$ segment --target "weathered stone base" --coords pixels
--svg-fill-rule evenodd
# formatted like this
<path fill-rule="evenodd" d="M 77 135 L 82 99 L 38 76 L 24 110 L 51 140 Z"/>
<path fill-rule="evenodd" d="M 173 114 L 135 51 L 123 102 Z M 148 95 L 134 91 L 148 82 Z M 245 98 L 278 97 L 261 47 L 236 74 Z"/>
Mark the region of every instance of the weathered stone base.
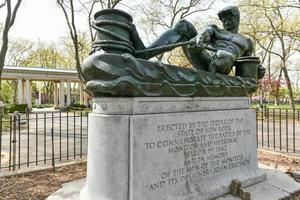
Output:
<path fill-rule="evenodd" d="M 274 169 L 264 165 L 260 165 L 262 170 L 267 176 L 267 180 L 242 189 L 250 193 L 251 200 L 260 200 L 264 199 L 277 200 L 284 198 L 287 198 L 291 196 L 300 189 L 300 183 L 298 183 L 286 174 L 276 169 Z M 86 179 L 81 179 L 69 183 L 63 184 L 62 188 L 57 191 L 47 198 L 47 200 L 79 200 L 79 191 L 82 189 L 86 182 Z M 226 194 L 219 197 L 215 200 L 241 200 L 241 198 L 234 196 L 230 194 Z"/>
<path fill-rule="evenodd" d="M 242 188 L 265 180 L 265 175 L 259 169 L 257 164 L 255 111 L 249 108 L 249 98 L 101 98 L 93 100 L 93 112 L 90 116 L 89 126 L 88 159 L 88 171 L 86 187 L 81 194 L 82 200 L 176 200 L 201 200 L 214 198 L 229 192 L 232 180 L 237 179 L 242 183 Z"/>

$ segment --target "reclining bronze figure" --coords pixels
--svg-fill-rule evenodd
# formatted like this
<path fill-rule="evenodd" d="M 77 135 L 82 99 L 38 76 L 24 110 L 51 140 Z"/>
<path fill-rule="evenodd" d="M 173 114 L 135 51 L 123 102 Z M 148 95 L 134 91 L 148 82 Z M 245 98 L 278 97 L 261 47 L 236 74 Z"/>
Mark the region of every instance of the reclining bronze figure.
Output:
<path fill-rule="evenodd" d="M 224 30 L 213 24 L 208 25 L 198 34 L 196 28 L 189 22 L 183 19 L 178 22 L 175 26 L 165 32 L 151 44 L 146 47 L 143 43 L 137 32 L 131 16 L 123 11 L 115 9 L 108 9 L 100 11 L 95 14 L 95 23 L 93 26 L 98 32 L 98 41 L 93 44 L 91 55 L 87 58 L 82 67 L 87 83 L 86 87 L 96 96 L 126 96 L 130 97 L 141 96 L 246 96 L 256 91 L 257 87 L 257 79 L 262 78 L 264 74 L 264 69 L 260 64 L 259 58 L 252 56 L 253 48 L 252 41 L 244 36 L 238 33 L 240 14 L 237 7 L 232 6 L 223 9 L 218 13 L 219 19 L 223 22 Z M 181 46 L 187 58 L 190 62 L 193 68 L 185 68 L 178 66 L 167 65 L 161 62 L 148 61 L 148 59 L 179 46 Z M 228 75 L 232 70 L 235 66 L 235 76 Z"/>

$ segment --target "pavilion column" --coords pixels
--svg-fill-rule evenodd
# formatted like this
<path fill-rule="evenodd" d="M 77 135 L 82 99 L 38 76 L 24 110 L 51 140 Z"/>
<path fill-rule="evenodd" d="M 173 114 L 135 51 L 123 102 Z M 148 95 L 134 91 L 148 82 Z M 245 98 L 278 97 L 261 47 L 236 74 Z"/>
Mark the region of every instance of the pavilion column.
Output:
<path fill-rule="evenodd" d="M 58 91 L 57 84 L 58 83 L 54 82 L 54 109 L 55 109 L 59 108 L 58 99 Z"/>
<path fill-rule="evenodd" d="M 71 103 L 71 83 L 69 80 L 67 83 L 67 105 L 68 107 Z"/>
<path fill-rule="evenodd" d="M 79 93 L 80 101 L 80 105 L 83 105 L 83 85 L 80 81 L 79 84 Z"/>
<path fill-rule="evenodd" d="M 89 102 L 88 103 L 89 96 L 86 92 L 82 93 L 84 94 L 84 105 L 87 106 L 88 106 Z"/>
<path fill-rule="evenodd" d="M 23 86 L 22 79 L 18 79 L 18 86 L 17 84 L 18 92 L 18 104 L 22 104 L 23 102 Z"/>
<path fill-rule="evenodd" d="M 27 104 L 27 98 L 26 100 L 27 96 L 27 92 L 26 88 L 27 90 L 26 84 L 26 80 L 22 80 L 23 93 L 22 104 Z"/>
<path fill-rule="evenodd" d="M 42 94 L 41 89 L 39 89 L 38 94 L 38 106 L 41 106 L 42 102 L 42 96 L 41 98 Z"/>
<path fill-rule="evenodd" d="M 64 82 L 62 79 L 60 82 L 59 97 L 59 104 L 60 108 L 64 108 L 65 107 L 64 96 Z"/>
<path fill-rule="evenodd" d="M 32 93 L 31 82 L 28 78 L 26 81 L 26 103 L 29 110 L 33 109 L 32 108 Z"/>

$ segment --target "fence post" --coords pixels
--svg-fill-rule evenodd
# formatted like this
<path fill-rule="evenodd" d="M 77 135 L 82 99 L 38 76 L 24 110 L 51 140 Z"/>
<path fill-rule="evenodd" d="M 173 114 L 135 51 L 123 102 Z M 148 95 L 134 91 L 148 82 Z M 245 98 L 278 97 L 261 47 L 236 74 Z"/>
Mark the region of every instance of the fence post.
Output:
<path fill-rule="evenodd" d="M 294 148 L 296 148 L 295 144 L 296 146 L 295 139 L 296 141 L 295 132 L 295 109 L 291 110 L 293 111 L 293 137 L 292 135 L 293 139 L 293 153 L 297 152 L 296 151 L 296 149 Z"/>
<path fill-rule="evenodd" d="M 0 173 L 2 168 L 1 166 L 2 162 L 2 130 L 3 116 L 3 103 L 2 105 L 0 100 Z"/>
<path fill-rule="evenodd" d="M 16 141 L 17 127 L 17 117 L 19 114 L 16 110 L 13 114 L 13 137 L 11 143 L 12 141 L 13 146 L 13 150 L 12 155 L 13 153 L 12 159 L 13 157 L 12 161 L 13 159 L 13 171 L 15 171 L 16 165 L 16 145 L 17 139 Z"/>
<path fill-rule="evenodd" d="M 261 146 L 264 147 L 264 116 L 265 112 L 264 114 L 264 108 L 262 108 L 261 111 Z"/>
<path fill-rule="evenodd" d="M 54 145 L 54 132 L 52 127 L 51 129 L 51 137 L 52 145 L 51 143 L 52 149 L 52 166 L 54 172 L 55 170 L 55 160 Z"/>

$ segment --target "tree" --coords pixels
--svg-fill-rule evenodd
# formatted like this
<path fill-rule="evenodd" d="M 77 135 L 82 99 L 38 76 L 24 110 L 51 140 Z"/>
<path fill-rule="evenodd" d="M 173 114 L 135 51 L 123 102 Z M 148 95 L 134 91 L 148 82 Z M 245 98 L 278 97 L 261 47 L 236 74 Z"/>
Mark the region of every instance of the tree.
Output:
<path fill-rule="evenodd" d="M 5 1 L 1 3 L 0 4 L 0 9 L 6 5 L 6 1 Z"/>
<path fill-rule="evenodd" d="M 3 68 L 5 63 L 5 59 L 8 48 L 9 36 L 9 32 L 11 28 L 14 24 L 18 10 L 22 1 L 23 0 L 17 0 L 17 1 L 13 8 L 12 9 L 11 0 L 5 0 L 3 4 L 0 4 L 0 9 L 4 7 L 4 5 L 7 9 L 6 17 L 5 22 L 3 27 L 2 36 L 2 43 L 0 51 L 0 91 L 1 89 L 1 79 Z"/>
<path fill-rule="evenodd" d="M 279 85 L 278 81 L 275 76 L 271 76 L 271 78 L 267 76 L 260 80 L 259 79 L 258 88 L 259 89 L 261 96 L 261 97 L 264 102 L 267 98 L 267 96 L 275 96 L 276 92 L 276 88 L 278 83 Z"/>
<path fill-rule="evenodd" d="M 176 48 L 170 52 L 169 51 L 167 57 L 166 55 L 167 61 L 167 62 L 173 65 L 185 67 L 192 67 L 192 66 L 184 54 L 184 53 L 181 48 Z"/>
<path fill-rule="evenodd" d="M 148 43 L 149 43 L 158 37 L 161 32 L 163 32 L 172 27 L 181 19 L 186 18 L 192 16 L 199 15 L 199 13 L 209 10 L 213 4 L 214 4 L 215 0 L 203 1 L 205 0 L 170 0 L 166 1 L 160 0 L 150 0 L 148 1 L 144 1 L 136 6 L 135 10 L 135 15 L 139 16 L 139 21 L 137 22 L 141 25 L 140 29 L 141 28 L 145 34 L 147 38 Z M 172 57 L 175 52 L 168 52 L 170 53 L 165 53 L 158 56 L 158 60 L 162 60 L 171 61 L 170 57 Z M 184 57 L 184 54 L 181 55 Z"/>
<path fill-rule="evenodd" d="M 57 3 L 61 9 L 63 13 L 69 30 L 70 36 L 71 38 L 73 43 L 74 53 L 75 66 L 77 70 L 79 79 L 82 81 L 84 81 L 85 80 L 84 75 L 81 70 L 80 65 L 81 65 L 79 55 L 79 49 L 78 32 L 76 25 L 75 16 L 75 9 L 73 0 L 56 0 Z"/>
<path fill-rule="evenodd" d="M 96 38 L 94 33 L 93 31 L 92 24 L 93 22 L 92 23 L 93 17 L 92 19 L 92 14 L 94 10 L 95 6 L 97 3 L 101 3 L 102 6 L 102 1 L 98 0 L 92 0 L 88 2 L 84 2 L 81 0 L 79 0 L 79 1 L 87 14 L 88 14 L 88 18 L 87 18 L 89 26 L 89 30 L 90 38 L 91 42 L 95 41 Z M 102 8 L 103 10 L 103 5 Z"/>
<path fill-rule="evenodd" d="M 20 39 L 16 39 L 14 38 L 9 42 L 8 47 L 7 54 L 5 60 L 7 65 L 22 66 L 28 66 L 28 65 L 31 61 L 32 57 L 30 57 L 31 52 L 32 54 L 34 43 L 28 40 Z M 17 86 L 17 80 L 14 80 L 10 81 L 6 81 L 6 82 L 3 86 L 3 96 L 7 101 L 7 92 L 10 91 L 9 95 L 12 97 L 12 101 L 15 105 L 17 101 L 17 89 L 16 84 Z"/>
<path fill-rule="evenodd" d="M 93 20 L 92 15 L 94 12 L 95 7 L 96 9 L 96 5 L 100 5 L 100 9 L 102 10 L 106 8 L 114 8 L 122 1 L 120 0 L 106 0 L 108 1 L 100 0 L 88 0 L 90 1 L 79 0 L 80 3 L 82 7 L 87 14 L 88 18 L 87 18 L 89 26 L 89 30 L 90 38 L 91 42 L 95 41 L 96 37 L 93 30 L 92 25 L 94 18 Z"/>
<path fill-rule="evenodd" d="M 53 44 L 48 45 L 44 43 L 39 43 L 37 48 L 31 52 L 28 56 L 30 58 L 27 62 L 27 66 L 37 66 L 45 68 L 66 68 L 67 65 L 68 67 L 68 62 L 66 57 L 65 57 L 61 51 L 57 50 L 55 46 L 57 45 Z"/>
<path fill-rule="evenodd" d="M 296 59 L 295 61 L 296 65 L 295 64 L 295 69 L 290 69 L 289 71 L 293 72 L 290 74 L 292 74 L 292 78 L 294 81 L 293 87 L 294 95 L 295 99 L 297 99 L 299 104 L 300 100 L 300 59 Z"/>
<path fill-rule="evenodd" d="M 54 44 L 47 45 L 42 43 L 39 43 L 37 49 L 31 52 L 31 54 L 27 57 L 31 58 L 28 61 L 27 66 L 37 66 L 45 68 L 66 68 L 67 65 L 68 67 L 68 62 L 66 57 L 59 51 L 56 49 Z M 44 101 L 53 99 L 54 85 L 54 83 L 52 82 L 45 81 L 41 87 L 44 94 L 46 94 L 43 99 Z"/>
<path fill-rule="evenodd" d="M 253 30 L 251 35 L 254 42 L 256 44 L 265 52 L 265 56 L 262 58 L 268 58 L 269 78 L 271 75 L 271 57 L 276 56 L 280 61 L 279 74 L 278 78 L 279 82 L 283 73 L 285 80 L 289 92 L 289 97 L 292 109 L 295 109 L 294 103 L 293 92 L 291 83 L 288 72 L 288 61 L 295 52 L 299 50 L 299 33 L 300 29 L 298 24 L 300 24 L 299 17 L 295 17 L 295 9 L 290 0 L 284 0 L 280 1 L 272 0 L 264 0 L 260 1 L 256 0 L 249 0 L 245 1 L 241 1 L 240 6 L 244 7 L 245 15 L 242 19 L 248 23 L 248 30 Z M 277 84 L 277 92 L 278 94 L 280 84 Z M 249 34 L 252 31 L 248 31 Z"/>
<path fill-rule="evenodd" d="M 18 103 L 16 101 L 16 97 L 14 92 L 14 95 L 11 95 L 13 94 L 11 93 L 16 91 L 17 86 L 16 88 L 15 85 L 16 87 L 16 82 L 14 86 L 13 88 L 12 85 L 10 81 L 2 81 L 2 98 L 4 99 L 2 99 L 4 103 L 10 103 L 14 104 Z"/>
<path fill-rule="evenodd" d="M 74 68 L 76 65 L 74 58 L 73 42 L 67 37 L 68 38 L 65 37 L 61 38 L 62 48 L 62 52 L 66 59 L 67 59 L 68 65 L 66 68 Z M 88 34 L 79 32 L 78 39 L 80 48 L 79 49 L 79 60 L 81 64 L 85 58 L 87 58 L 90 52 L 91 48 L 91 44 L 88 38 Z"/>
<path fill-rule="evenodd" d="M 31 41 L 24 39 L 19 39 L 15 38 L 11 40 L 8 46 L 8 49 L 6 57 L 6 63 L 7 65 L 22 66 L 28 66 L 28 62 L 29 64 L 33 58 L 29 56 L 32 54 L 34 46 L 34 43 Z"/>
<path fill-rule="evenodd" d="M 113 8 L 122 0 L 106 0 L 108 1 L 99 0 L 87 1 L 89 0 L 84 1 L 64 0 L 56 0 L 56 1 L 63 13 L 69 30 L 70 36 L 72 40 L 73 45 L 75 65 L 78 73 L 78 75 L 81 81 L 84 81 L 85 79 L 80 67 L 81 63 L 80 60 L 80 46 L 81 46 L 79 38 L 78 33 L 79 32 L 77 27 L 76 24 L 75 14 L 77 10 L 82 10 L 82 6 L 84 5 L 88 5 L 88 3 L 91 7 L 92 8 L 88 9 L 89 17 L 90 18 L 95 3 L 99 2 L 102 6 L 102 7 L 106 6 L 109 8 Z M 75 5 L 76 1 L 78 3 Z"/>

